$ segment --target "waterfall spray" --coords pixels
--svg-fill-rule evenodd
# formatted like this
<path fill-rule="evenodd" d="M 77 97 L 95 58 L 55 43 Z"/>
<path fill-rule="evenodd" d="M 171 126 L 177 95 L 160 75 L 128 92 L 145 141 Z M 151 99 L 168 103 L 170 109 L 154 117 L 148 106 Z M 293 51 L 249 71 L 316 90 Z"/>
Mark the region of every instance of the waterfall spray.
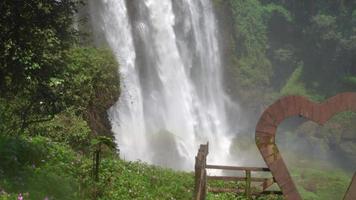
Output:
<path fill-rule="evenodd" d="M 122 157 L 129 160 L 140 160 L 159 165 L 181 169 L 192 170 L 196 152 L 199 144 L 209 141 L 211 149 L 209 156 L 210 162 L 227 163 L 229 156 L 230 140 L 233 135 L 232 125 L 228 123 L 227 110 L 237 109 L 236 105 L 230 101 L 223 88 L 221 58 L 219 50 L 217 27 L 211 0 L 104 0 L 100 1 L 90 0 L 91 19 L 96 35 L 104 35 L 105 40 L 116 56 L 120 64 L 119 71 L 121 79 L 121 96 L 119 100 L 109 111 L 110 119 Z"/>

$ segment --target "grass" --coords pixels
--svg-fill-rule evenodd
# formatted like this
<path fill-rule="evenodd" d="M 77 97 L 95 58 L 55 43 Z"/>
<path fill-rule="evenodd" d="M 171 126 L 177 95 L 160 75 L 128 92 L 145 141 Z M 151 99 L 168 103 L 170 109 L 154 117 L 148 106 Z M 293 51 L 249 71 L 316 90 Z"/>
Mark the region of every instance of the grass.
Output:
<path fill-rule="evenodd" d="M 92 182 L 91 169 L 92 165 L 90 156 L 87 156 L 74 151 L 67 145 L 54 142 L 47 138 L 41 137 L 26 138 L 28 137 L 15 138 L 9 137 L 0 137 L 0 156 L 2 161 L 0 165 L 0 200 L 15 199 L 19 193 L 23 194 L 25 199 L 34 200 L 39 200 L 48 197 L 51 199 L 98 199 L 102 200 L 129 199 L 191 199 L 193 187 L 193 173 L 180 172 L 153 166 L 139 162 L 128 162 L 121 160 L 114 154 L 108 154 L 102 159 L 100 173 L 100 178 L 99 182 Z"/>
<path fill-rule="evenodd" d="M 194 187 L 194 173 L 181 172 L 150 165 L 140 162 L 129 162 L 119 159 L 114 153 L 104 155 L 101 164 L 99 182 L 93 182 L 91 174 L 92 165 L 91 157 L 75 151 L 68 146 L 60 143 L 53 142 L 49 139 L 44 137 L 22 137 L 18 138 L 6 137 L 0 137 L 0 188 L 0 200 L 6 200 L 15 199 L 20 192 L 26 200 L 40 200 L 45 198 L 66 200 L 79 199 L 117 200 L 122 199 L 192 199 Z M 305 200 L 329 200 L 341 199 L 345 192 L 350 180 L 351 176 L 339 170 L 324 170 L 311 163 L 303 165 L 314 167 L 309 168 L 298 165 L 291 170 L 292 174 L 300 192 Z M 237 196 L 233 194 L 218 194 L 208 193 L 207 200 L 227 200 L 231 199 L 246 200 L 243 195 Z M 209 182 L 210 187 L 220 187 L 225 186 L 243 188 L 245 184 L 233 182 L 226 183 L 218 182 Z M 258 198 L 258 200 L 279 200 L 281 197 L 271 195 Z"/>
<path fill-rule="evenodd" d="M 340 170 L 329 170 L 331 169 L 326 170 L 309 168 L 301 168 L 292 170 L 292 175 L 299 191 L 304 200 L 335 200 L 342 199 L 347 189 L 351 179 L 351 176 Z"/>
<path fill-rule="evenodd" d="M 65 145 L 53 142 L 43 137 L 27 138 L 0 137 L 0 192 L 0 199 L 12 199 L 20 193 L 24 194 L 24 199 L 43 199 L 46 197 L 53 199 L 60 199 L 67 200 L 74 199 L 79 197 L 79 168 L 82 163 L 77 158 L 76 154 Z"/>

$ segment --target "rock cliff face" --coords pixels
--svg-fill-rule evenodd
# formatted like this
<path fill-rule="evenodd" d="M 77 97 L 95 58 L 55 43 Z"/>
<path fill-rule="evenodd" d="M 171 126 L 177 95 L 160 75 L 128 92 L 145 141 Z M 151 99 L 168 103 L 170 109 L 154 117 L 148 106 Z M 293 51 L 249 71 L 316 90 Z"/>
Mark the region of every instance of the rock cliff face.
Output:
<path fill-rule="evenodd" d="M 354 167 L 356 164 L 356 136 L 355 131 L 356 125 L 350 120 L 345 119 L 341 121 L 340 117 L 346 114 L 340 114 L 327 123 L 323 126 L 319 126 L 318 124 L 311 122 L 306 122 L 297 128 L 296 133 L 300 141 L 304 141 L 306 148 L 302 151 L 305 151 L 306 155 L 313 155 L 314 152 L 320 154 L 315 156 L 315 158 L 325 159 L 329 159 L 336 158 L 335 160 L 329 160 L 329 162 L 343 167 L 354 171 Z"/>
<path fill-rule="evenodd" d="M 88 124 L 94 135 L 105 135 L 113 138 L 113 133 L 111 130 L 112 128 L 107 111 L 116 103 L 120 95 L 120 80 L 118 72 L 113 72 L 112 76 L 110 77 L 111 83 L 107 83 L 107 87 L 103 88 L 96 88 L 96 93 L 94 98 L 91 102 L 86 111 L 85 118 Z M 80 7 L 80 8 L 76 16 L 77 22 L 74 26 L 80 31 L 83 35 L 80 42 L 85 44 L 89 46 L 106 47 L 108 46 L 103 34 L 95 34 L 90 17 L 89 0 L 83 0 L 84 6 Z"/>
<path fill-rule="evenodd" d="M 114 94 L 116 95 L 110 94 L 104 94 L 108 96 L 98 96 L 96 100 L 98 100 L 93 102 L 94 104 L 90 105 L 88 109 L 87 108 L 87 113 L 85 117 L 92 131 L 95 135 L 105 135 L 111 137 L 113 137 L 113 132 L 110 130 L 112 129 L 111 124 L 109 120 L 107 110 L 113 106 L 119 97 L 119 93 Z M 116 80 L 119 80 L 118 76 Z"/>
<path fill-rule="evenodd" d="M 322 126 L 310 121 L 298 117 L 286 120 L 279 128 L 278 133 L 277 142 L 280 147 L 282 154 L 290 155 L 292 157 L 285 156 L 287 162 L 294 163 L 299 162 L 295 159 L 307 160 L 328 165 L 329 166 L 334 166 L 353 172 L 356 161 L 356 135 L 354 132 L 355 126 L 351 119 L 345 119 L 343 116 L 351 114 L 349 113 L 340 113 L 334 117 Z M 354 115 L 352 119 L 355 120 Z"/>

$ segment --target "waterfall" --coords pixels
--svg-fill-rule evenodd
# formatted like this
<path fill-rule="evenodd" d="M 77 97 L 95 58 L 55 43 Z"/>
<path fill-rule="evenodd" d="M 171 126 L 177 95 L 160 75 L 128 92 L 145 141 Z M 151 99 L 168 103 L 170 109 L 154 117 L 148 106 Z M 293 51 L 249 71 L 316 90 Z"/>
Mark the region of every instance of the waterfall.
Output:
<path fill-rule="evenodd" d="M 230 101 L 223 88 L 222 81 L 222 68 L 218 40 L 218 30 L 212 4 L 209 0 L 91 0 L 89 1 L 92 24 L 98 40 L 102 37 L 108 45 L 112 49 L 120 64 L 119 71 L 121 79 L 121 95 L 119 101 L 108 111 L 117 143 L 120 150 L 121 157 L 128 160 L 141 160 L 146 162 L 179 169 L 192 170 L 195 156 L 199 144 L 209 142 L 210 149 L 209 162 L 216 163 L 227 163 L 229 159 L 229 152 L 232 134 L 236 125 L 228 122 L 228 113 L 232 110 L 238 112 L 238 107 Z"/>

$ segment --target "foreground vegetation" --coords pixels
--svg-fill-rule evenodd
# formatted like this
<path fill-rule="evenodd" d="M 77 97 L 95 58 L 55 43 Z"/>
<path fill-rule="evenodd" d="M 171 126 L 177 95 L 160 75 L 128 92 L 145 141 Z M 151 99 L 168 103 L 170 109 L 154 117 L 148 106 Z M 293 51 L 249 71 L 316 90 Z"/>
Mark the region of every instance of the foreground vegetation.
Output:
<path fill-rule="evenodd" d="M 0 200 L 15 199 L 21 192 L 25 199 L 36 200 L 45 198 L 54 199 L 99 199 L 103 200 L 126 199 L 179 199 L 184 200 L 192 198 L 194 185 L 194 173 L 179 172 L 154 166 L 139 162 L 129 162 L 121 160 L 115 152 L 107 149 L 103 149 L 98 182 L 93 179 L 93 164 L 92 157 L 73 150 L 70 146 L 59 142 L 55 142 L 49 138 L 40 136 L 32 137 L 22 136 L 17 138 L 1 136 L 0 141 L 0 174 L 1 178 L 0 185 L 1 192 Z M 316 200 L 341 199 L 349 183 L 351 175 L 348 175 L 341 171 L 335 171 L 314 163 L 307 163 L 293 163 L 292 174 L 304 199 L 309 200 Z M 212 200 L 227 199 L 235 199 L 244 200 L 245 197 L 232 194 L 215 194 L 209 193 L 207 198 Z M 260 200 L 279 200 L 281 197 L 271 195 L 258 198 Z M 243 183 L 228 183 L 232 186 L 243 188 Z M 218 182 L 209 184 L 214 187 L 224 185 Z"/>
<path fill-rule="evenodd" d="M 21 137 L 17 138 L 5 137 L 0 137 L 0 153 L 1 157 L 0 172 L 1 179 L 0 183 L 1 191 L 0 199 L 13 199 L 20 193 L 24 194 L 25 199 L 31 199 L 35 200 L 47 198 L 52 199 L 100 199 L 104 200 L 119 199 L 190 199 L 192 196 L 193 176 L 191 173 L 179 172 L 152 166 L 138 162 L 126 162 L 118 158 L 116 153 L 108 151 L 104 153 L 101 163 L 99 180 L 95 182 L 92 175 L 92 162 L 91 157 L 86 156 L 72 150 L 71 147 L 62 143 L 54 142 L 48 138 L 38 136 L 34 137 Z"/>
<path fill-rule="evenodd" d="M 14 199 L 18 194 L 22 193 L 25 199 L 38 200 L 47 197 L 50 199 L 99 199 L 103 200 L 126 199 L 179 199 L 184 200 L 192 198 L 194 186 L 194 173 L 180 172 L 149 165 L 139 162 L 127 162 L 119 159 L 116 153 L 111 151 L 104 151 L 101 163 L 99 181 L 94 181 L 92 171 L 93 164 L 91 158 L 73 150 L 70 146 L 57 142 L 55 142 L 48 138 L 40 136 L 34 137 L 21 137 L 17 138 L 7 137 L 0 137 L 0 149 L 1 161 L 0 167 L 1 182 L 0 180 L 1 192 L 0 199 Z M 217 195 L 209 194 L 208 199 L 236 199 L 236 195 Z M 274 200 L 274 197 L 264 197 L 259 200 Z M 237 199 L 246 199 L 242 196 Z"/>
<path fill-rule="evenodd" d="M 305 167 L 301 167 L 292 171 L 292 175 L 297 185 L 298 190 L 303 198 L 305 200 L 332 200 L 343 199 L 343 198 L 350 183 L 352 175 L 348 174 L 341 170 L 316 168 Z"/>

